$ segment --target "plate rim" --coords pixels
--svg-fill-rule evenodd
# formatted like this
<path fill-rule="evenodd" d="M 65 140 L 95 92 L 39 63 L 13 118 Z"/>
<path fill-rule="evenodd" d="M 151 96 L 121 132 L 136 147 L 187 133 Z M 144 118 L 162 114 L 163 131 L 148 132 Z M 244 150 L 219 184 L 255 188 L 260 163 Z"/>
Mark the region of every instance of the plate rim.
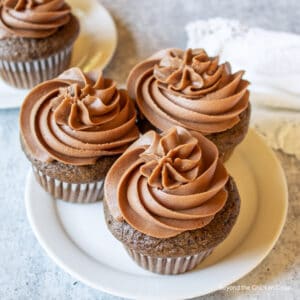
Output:
<path fill-rule="evenodd" d="M 206 295 L 222 289 L 247 275 L 263 261 L 271 251 L 278 240 L 285 224 L 288 210 L 288 192 L 287 183 L 284 171 L 279 160 L 271 148 L 266 143 L 266 142 L 261 135 L 252 129 L 247 133 L 256 137 L 264 146 L 274 163 L 281 179 L 281 189 L 285 199 L 282 199 L 282 204 L 284 204 L 281 220 L 277 227 L 277 231 L 272 234 L 272 242 L 268 245 L 267 249 L 264 253 L 260 253 L 259 259 L 256 260 L 254 264 L 239 273 L 233 278 L 228 279 L 224 278 L 224 279 L 217 288 L 210 288 L 203 292 L 201 291 L 188 292 L 178 298 L 179 299 L 186 298 L 191 298 Z M 31 169 L 27 174 L 25 190 L 25 204 L 27 217 L 35 236 L 43 249 L 52 260 L 62 269 L 73 277 L 82 282 L 88 286 L 119 297 L 126 297 L 130 299 L 134 299 L 138 297 L 127 290 L 121 290 L 112 285 L 110 287 L 104 286 L 100 284 L 96 285 L 94 283 L 83 277 L 75 271 L 51 251 L 48 246 L 45 238 L 40 233 L 34 222 L 34 218 L 30 204 L 30 198 L 28 190 L 30 181 L 33 176 Z M 226 256 L 229 258 L 247 241 L 248 234 L 233 251 Z M 143 299 L 153 299 L 153 296 L 149 295 L 143 295 Z M 171 294 L 169 298 L 164 296 L 164 299 L 178 299 Z M 108 267 L 103 265 L 104 269 Z M 163 277 L 171 277 L 165 275 Z M 114 269 L 113 272 L 117 272 Z"/>
<path fill-rule="evenodd" d="M 113 38 L 114 41 L 112 50 L 109 56 L 105 59 L 102 67 L 100 68 L 103 70 L 108 66 L 115 54 L 118 44 L 119 37 L 116 23 L 112 15 L 108 9 L 99 1 L 95 0 L 87 0 L 94 3 L 92 4 L 100 7 L 107 16 L 109 19 L 112 25 L 111 29 L 114 33 Z M 21 107 L 23 100 L 17 100 L 17 101 L 12 102 L 14 103 L 12 105 L 8 100 L 8 104 L 5 105 L 0 103 L 0 110 L 13 109 L 18 109 Z M 16 95 L 24 93 L 26 97 L 26 94 L 31 90 L 29 89 L 18 89 L 8 86 L 10 88 L 15 90 L 10 94 L 13 94 L 15 98 L 20 96 Z M 7 85 L 4 81 L 0 78 L 1 83 Z M 67 0 L 67 2 L 71 2 L 75 0 Z M 70 65 L 70 67 L 75 67 L 71 65 Z M 22 95 L 22 99 L 25 97 L 23 96 Z"/>

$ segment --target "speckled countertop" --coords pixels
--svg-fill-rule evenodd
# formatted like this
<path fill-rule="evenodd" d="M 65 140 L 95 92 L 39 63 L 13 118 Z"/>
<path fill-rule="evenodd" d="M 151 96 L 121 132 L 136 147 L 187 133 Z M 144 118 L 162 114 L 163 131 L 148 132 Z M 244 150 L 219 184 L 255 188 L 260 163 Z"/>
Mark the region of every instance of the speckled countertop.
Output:
<path fill-rule="evenodd" d="M 119 299 L 92 289 L 77 281 L 56 266 L 46 255 L 35 238 L 27 221 L 23 198 L 25 177 L 29 166 L 19 147 L 18 134 L 18 110 L 1 110 L 0 115 L 0 242 L 0 299 L 94 299 Z M 174 46 L 184 47 L 186 42 L 184 26 L 187 22 L 199 18 L 207 18 L 218 16 L 237 18 L 250 25 L 290 31 L 300 34 L 300 2 L 296 0 L 229 0 L 223 1 L 212 0 L 208 1 L 200 0 L 103 0 L 102 2 L 114 16 L 119 32 L 119 43 L 114 59 L 104 73 L 123 83 L 129 70 L 138 60 L 147 56 L 159 48 Z M 212 299 L 300 299 L 300 242 L 299 238 L 300 206 L 300 162 L 293 157 L 277 152 L 286 173 L 289 187 L 289 208 L 288 219 L 280 238 L 270 255 L 251 273 L 234 284 L 232 290 L 222 290 L 203 298 Z M 9 101 L 9 99 L 0 99 L 0 101 Z"/>

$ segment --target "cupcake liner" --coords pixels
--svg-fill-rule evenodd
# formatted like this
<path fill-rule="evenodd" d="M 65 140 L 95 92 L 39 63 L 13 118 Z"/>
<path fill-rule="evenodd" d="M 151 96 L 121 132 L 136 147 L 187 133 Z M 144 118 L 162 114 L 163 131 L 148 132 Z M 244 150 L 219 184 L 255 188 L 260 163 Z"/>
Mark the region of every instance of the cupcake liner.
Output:
<path fill-rule="evenodd" d="M 166 275 L 173 275 L 177 274 L 184 273 L 193 269 L 194 268 L 209 255 L 212 253 L 213 249 L 209 249 L 208 251 L 203 251 L 197 254 L 188 256 L 176 257 L 154 257 L 141 254 L 134 250 L 125 247 L 128 253 L 137 264 L 141 267 L 152 272 L 161 274 Z"/>
<path fill-rule="evenodd" d="M 234 151 L 235 147 L 233 148 L 228 150 L 220 155 L 220 158 L 223 163 L 225 163 L 228 159 L 229 161 L 229 159 L 232 155 Z"/>
<path fill-rule="evenodd" d="M 4 81 L 13 86 L 24 89 L 29 89 L 42 82 L 53 78 L 61 73 L 69 66 L 71 58 L 72 51 L 73 45 L 57 53 L 46 58 L 42 58 L 28 61 L 18 61 L 0 60 L 0 75 Z"/>
<path fill-rule="evenodd" d="M 99 200 L 103 197 L 103 191 L 104 179 L 96 182 L 86 183 L 70 183 L 61 181 L 53 178 L 46 175 L 41 171 L 34 167 L 33 168 L 34 173 L 37 180 L 42 187 L 56 199 L 61 199 L 68 202 L 77 203 L 91 203 L 95 202 Z"/>

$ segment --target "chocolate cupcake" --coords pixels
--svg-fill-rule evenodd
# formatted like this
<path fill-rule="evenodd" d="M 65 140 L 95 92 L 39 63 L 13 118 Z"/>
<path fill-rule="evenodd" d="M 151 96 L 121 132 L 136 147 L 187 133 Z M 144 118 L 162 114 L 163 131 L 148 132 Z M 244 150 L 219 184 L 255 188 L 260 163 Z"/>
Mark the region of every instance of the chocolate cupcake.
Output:
<path fill-rule="evenodd" d="M 156 273 L 167 274 L 176 274 L 185 272 L 192 269 L 201 261 L 211 253 L 215 247 L 223 241 L 230 232 L 239 214 L 240 200 L 237 188 L 233 180 L 228 174 L 219 158 L 217 149 L 215 145 L 198 132 L 190 131 L 180 127 L 173 127 L 160 135 L 152 130 L 142 136 L 113 164 L 106 177 L 104 188 L 104 208 L 106 221 L 110 231 L 118 240 L 122 242 L 130 256 L 142 267 Z"/>
<path fill-rule="evenodd" d="M 0 75 L 3 80 L 9 84 L 18 88 L 31 88 L 43 81 L 56 77 L 68 67 L 70 63 L 73 45 L 79 33 L 79 23 L 77 19 L 71 12 L 71 7 L 62 0 L 43 0 L 39 1 L 31 0 L 5 0 L 0 2 Z"/>
<path fill-rule="evenodd" d="M 134 99 L 140 112 L 139 117 L 139 126 L 142 132 L 153 129 L 159 132 L 166 130 L 172 126 L 179 126 L 202 133 L 217 145 L 221 157 L 226 160 L 235 147 L 244 139 L 248 129 L 250 116 L 249 93 L 247 89 L 249 82 L 242 79 L 244 72 L 240 71 L 232 74 L 229 62 L 219 64 L 218 57 L 209 57 L 203 49 L 188 50 L 184 51 L 179 49 L 167 49 L 158 52 L 133 68 L 127 80 L 127 85 L 129 96 Z"/>
<path fill-rule="evenodd" d="M 138 138 L 139 132 L 136 126 L 136 113 L 134 107 L 125 90 L 117 90 L 115 82 L 94 73 L 85 74 L 79 68 L 71 68 L 63 73 L 58 77 L 40 84 L 33 89 L 24 100 L 20 114 L 20 137 L 23 150 L 32 164 L 34 173 L 41 186 L 55 198 L 77 203 L 92 202 L 101 199 L 103 188 L 103 180 L 108 170 L 118 156 L 124 152 L 130 144 Z"/>

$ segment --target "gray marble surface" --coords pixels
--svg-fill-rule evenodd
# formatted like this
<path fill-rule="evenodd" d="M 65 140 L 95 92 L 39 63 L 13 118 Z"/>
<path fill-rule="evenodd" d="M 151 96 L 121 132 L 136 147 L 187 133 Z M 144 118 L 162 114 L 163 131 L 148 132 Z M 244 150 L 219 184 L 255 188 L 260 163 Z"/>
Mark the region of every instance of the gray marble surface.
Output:
<path fill-rule="evenodd" d="M 18 132 L 18 110 L 1 110 L 0 115 L 0 276 L 0 299 L 119 299 L 92 289 L 77 281 L 56 266 L 46 255 L 36 240 L 27 221 L 23 198 L 25 178 L 29 165 L 19 147 Z M 119 31 L 119 42 L 115 57 L 105 72 L 108 76 L 113 77 L 120 82 L 124 81 L 130 68 L 140 59 L 161 48 L 173 46 L 184 47 L 186 42 L 184 26 L 187 22 L 199 18 L 206 18 L 220 16 L 239 19 L 249 25 L 300 33 L 300 2 L 296 0 L 274 0 L 270 1 L 250 0 L 212 0 L 208 1 L 196 0 L 103 0 L 102 2 L 114 16 Z M 290 204 L 287 223 L 278 242 L 268 257 L 252 272 L 234 284 L 235 291 L 223 290 L 204 297 L 208 299 L 300 299 L 300 262 L 299 251 L 300 183 L 299 178 L 300 162 L 293 157 L 277 152 L 286 172 L 289 186 Z M 1 99 L 0 91 L 0 101 L 9 101 L 9 99 Z"/>

